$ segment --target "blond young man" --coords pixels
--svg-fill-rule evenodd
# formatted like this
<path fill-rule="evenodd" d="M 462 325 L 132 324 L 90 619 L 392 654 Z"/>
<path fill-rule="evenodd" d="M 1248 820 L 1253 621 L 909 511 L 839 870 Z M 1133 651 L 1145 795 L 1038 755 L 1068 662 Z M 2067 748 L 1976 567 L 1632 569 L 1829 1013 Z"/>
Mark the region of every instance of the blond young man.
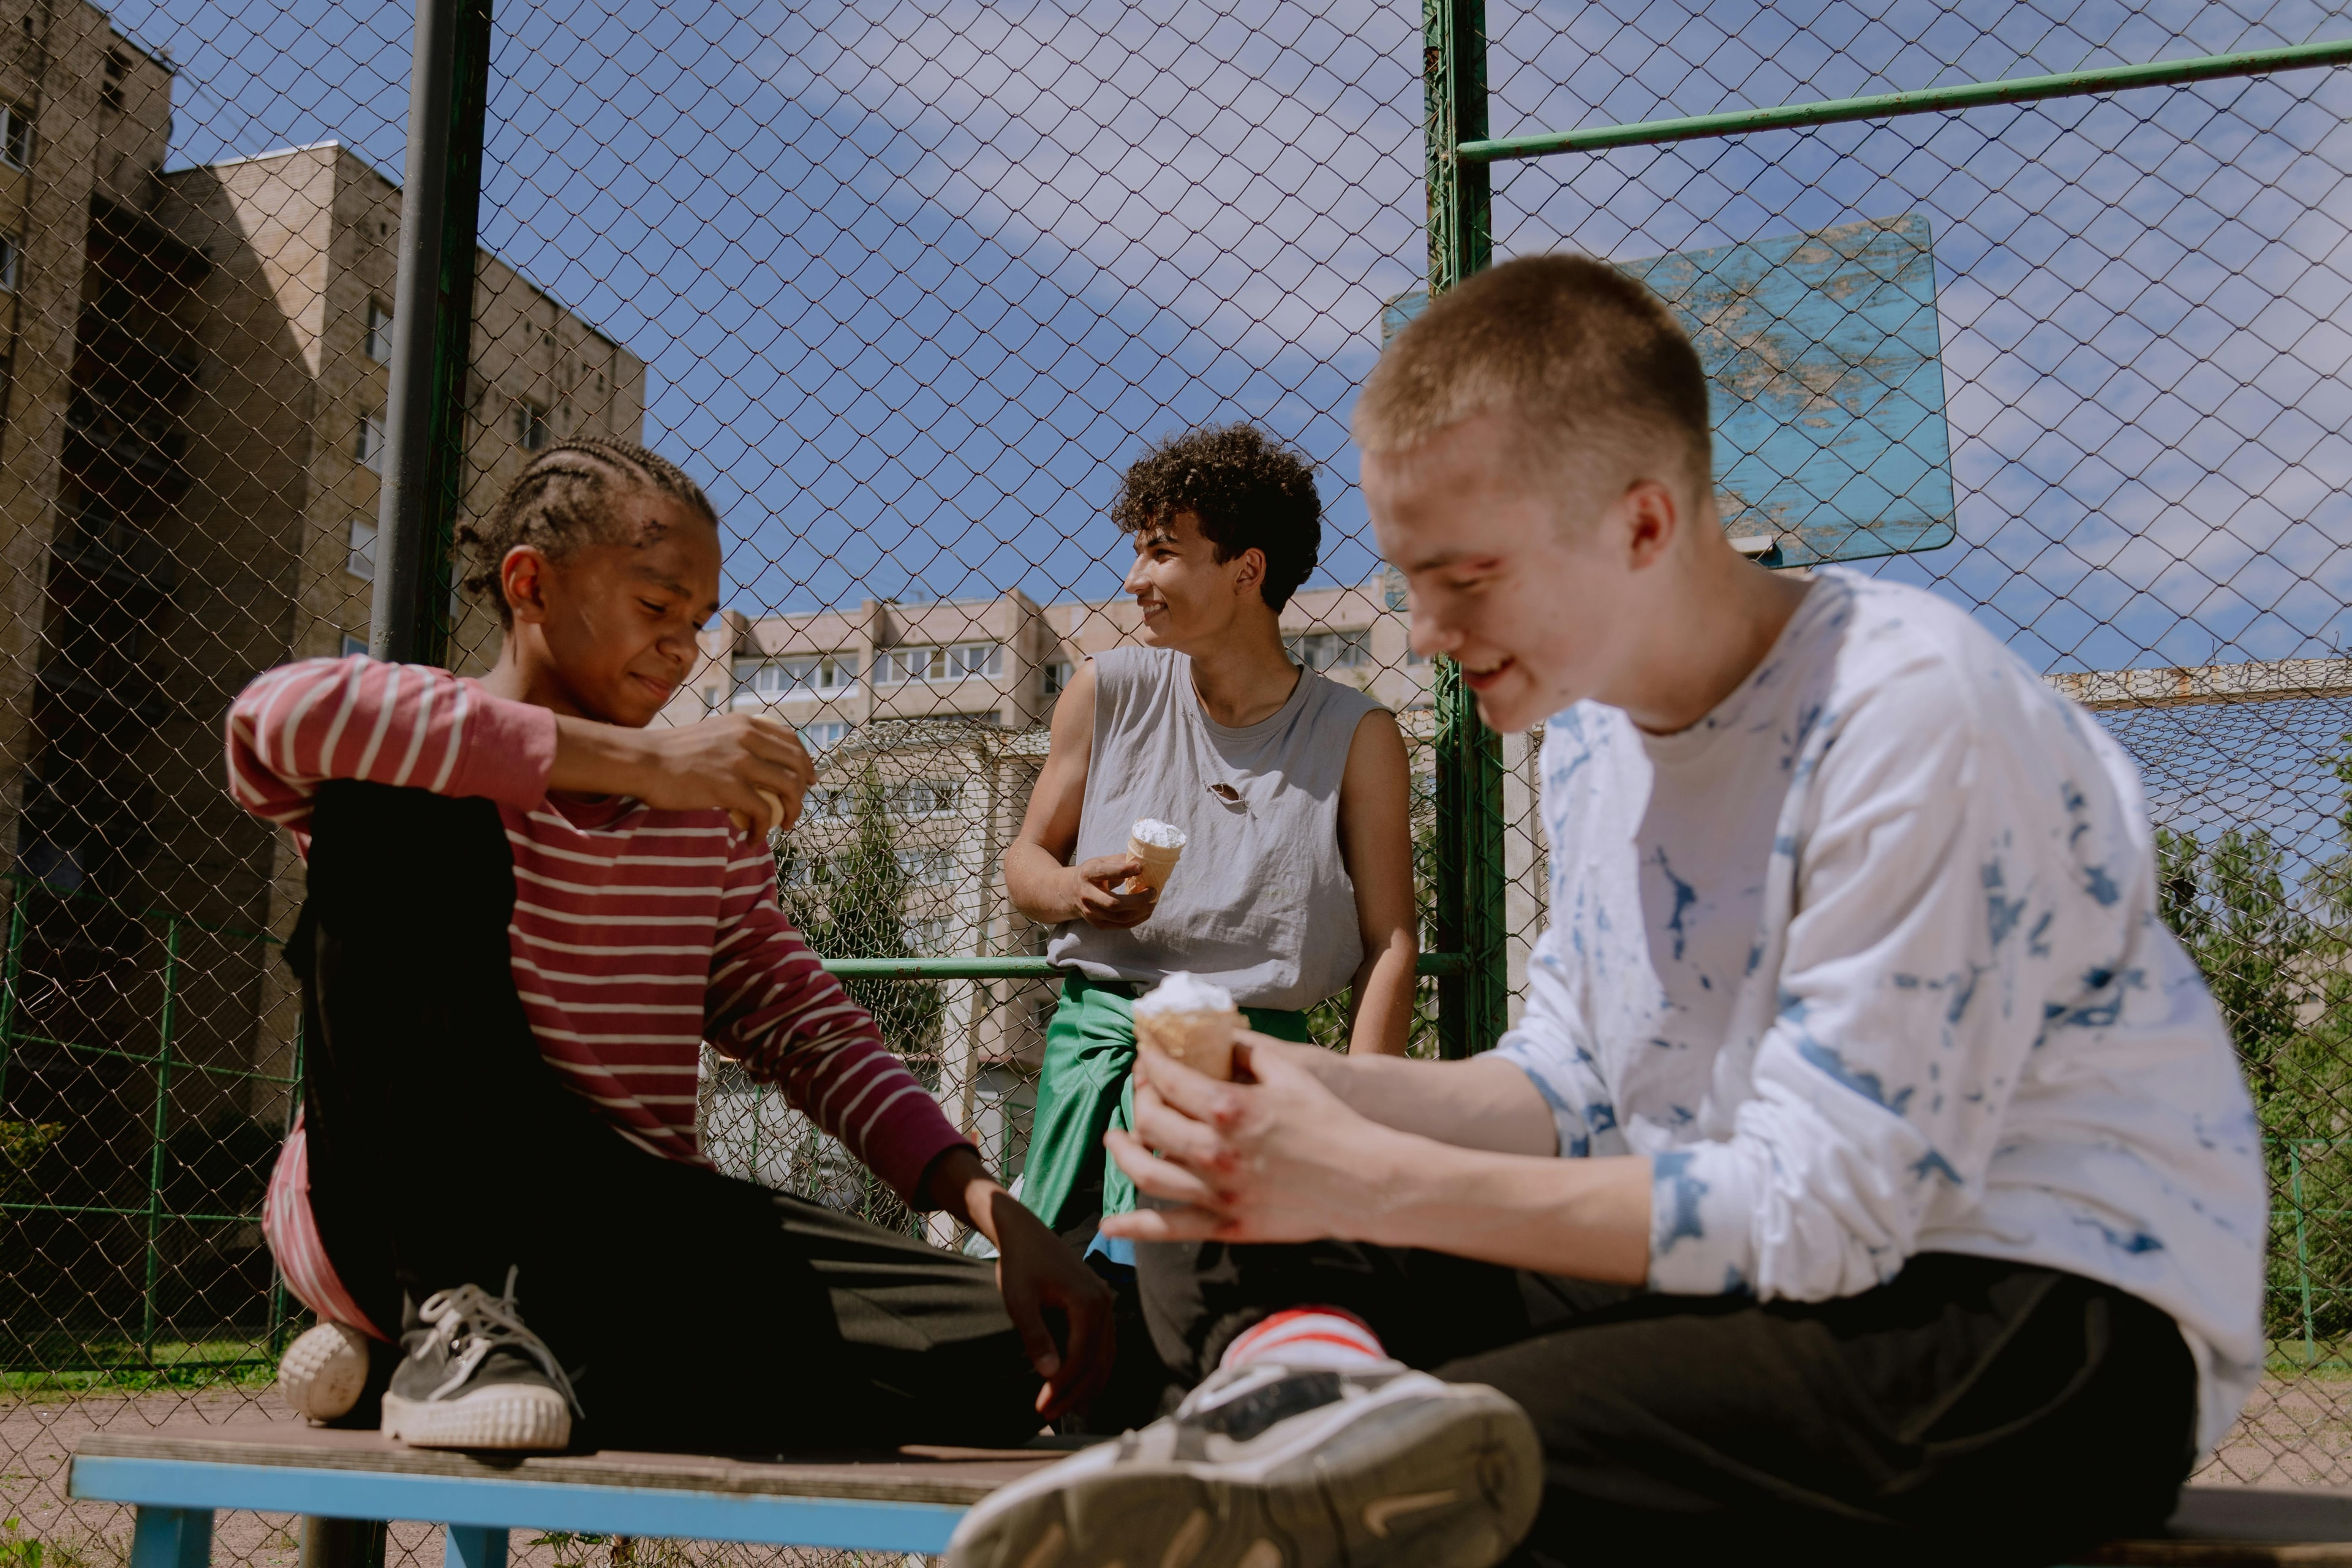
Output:
<path fill-rule="evenodd" d="M 1333 1058 L 1243 1036 L 1250 1082 L 1221 1084 L 1151 1062 L 1116 1159 L 1158 1205 L 1113 1224 L 1141 1246 L 1144 1303 L 1161 1354 L 1202 1383 L 1174 1418 L 1013 1489 L 966 1521 L 960 1565 L 1100 1560 L 1161 1561 L 1136 1531 L 1200 1535 L 1202 1562 L 1486 1564 L 1517 1544 L 1524 1562 L 1692 1561 L 1782 1539 L 1814 1561 L 2051 1562 L 2105 1536 L 2159 1525 L 2194 1457 L 2224 1432 L 2258 1374 L 2263 1187 L 2249 1099 L 2204 984 L 2158 918 L 2151 837 L 2133 770 L 2094 723 L 1964 616 L 1931 595 L 1831 568 L 1807 577 L 1768 574 L 1727 548 L 1712 501 L 1706 384 L 1691 345 L 1655 298 L 1599 262 L 1555 256 L 1497 267 L 1434 304 L 1384 355 L 1355 413 L 1366 494 L 1384 552 L 1411 584 L 1416 647 L 1454 658 L 1495 728 L 1548 722 L 1543 785 L 1554 920 L 1532 962 L 1525 1021 L 1486 1057 L 1455 1064 Z"/>

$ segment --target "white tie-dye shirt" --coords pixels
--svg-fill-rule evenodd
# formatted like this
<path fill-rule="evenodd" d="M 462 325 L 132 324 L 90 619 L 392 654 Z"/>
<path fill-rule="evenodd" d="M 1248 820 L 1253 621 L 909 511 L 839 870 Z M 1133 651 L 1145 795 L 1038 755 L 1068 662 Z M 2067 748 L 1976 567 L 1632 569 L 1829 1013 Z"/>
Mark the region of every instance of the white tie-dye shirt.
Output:
<path fill-rule="evenodd" d="M 1498 1049 L 1528 1073 L 1553 1109 L 1562 1154 L 1648 1153 L 1654 1162 L 1651 1285 L 1661 1291 L 1822 1300 L 1870 1289 L 1924 1250 L 2030 1261 L 2111 1283 L 2161 1306 L 2179 1322 L 2201 1373 L 2200 1443 L 2217 1443 L 2259 1375 L 2264 1187 L 2251 1104 L 2222 1023 L 2195 968 L 2158 919 L 2151 836 L 2135 770 L 2098 726 L 1959 611 L 1926 593 L 1828 569 L 1758 669 L 1697 726 L 1670 737 L 1645 736 L 1618 710 L 1586 701 L 1550 721 L 1543 752 L 1543 812 L 1552 847 L 1551 923 L 1530 962 L 1527 1016 Z"/>

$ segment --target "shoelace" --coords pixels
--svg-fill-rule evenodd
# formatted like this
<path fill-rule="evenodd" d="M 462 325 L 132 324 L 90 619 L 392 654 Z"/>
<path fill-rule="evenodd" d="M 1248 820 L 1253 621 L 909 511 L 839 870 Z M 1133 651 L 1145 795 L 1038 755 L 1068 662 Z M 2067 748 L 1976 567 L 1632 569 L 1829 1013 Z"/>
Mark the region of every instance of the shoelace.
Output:
<path fill-rule="evenodd" d="M 454 1365 L 450 1376 L 427 1397 L 437 1399 L 461 1386 L 493 1350 L 504 1348 L 522 1352 L 541 1369 L 562 1394 L 575 1415 L 585 1416 L 569 1379 L 547 1345 L 524 1324 L 513 1302 L 518 1269 L 510 1266 L 502 1296 L 494 1297 L 472 1283 L 432 1294 L 418 1310 Z"/>

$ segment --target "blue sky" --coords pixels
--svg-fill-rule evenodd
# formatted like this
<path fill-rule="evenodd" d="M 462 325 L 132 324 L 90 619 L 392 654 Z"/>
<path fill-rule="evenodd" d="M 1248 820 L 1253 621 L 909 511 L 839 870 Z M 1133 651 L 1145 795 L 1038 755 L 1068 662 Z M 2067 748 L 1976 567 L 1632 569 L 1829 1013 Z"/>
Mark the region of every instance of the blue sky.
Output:
<path fill-rule="evenodd" d="M 649 362 L 648 437 L 709 481 L 733 529 L 731 601 L 751 611 L 884 596 L 982 596 L 1017 584 L 1040 600 L 1116 591 L 1105 503 L 1141 440 L 1211 419 L 1259 419 L 1321 464 L 1330 521 L 1326 576 L 1352 581 L 1373 569 L 1344 425 L 1353 389 L 1375 357 L 1380 301 L 1417 283 L 1422 262 L 1417 6 L 1115 5 L 720 0 L 503 3 L 494 67 L 485 242 Z M 2348 71 L 1551 160 L 1496 171 L 1498 253 L 1571 246 L 1625 259 L 1917 211 L 1934 229 L 1961 542 L 1878 567 L 1961 600 L 2041 668 L 2095 668 L 2330 654 L 2352 627 L 2352 447 L 2342 437 L 2352 341 L 2330 321 L 2352 288 Z M 1497 133 L 2293 42 L 2347 30 L 2310 5 L 1956 5 L 1792 3 L 1492 6 Z M 199 161 L 336 137 L 398 176 L 409 49 L 407 6 L 358 1 L 163 0 L 118 7 L 119 21 L 182 64 L 174 160 Z"/>

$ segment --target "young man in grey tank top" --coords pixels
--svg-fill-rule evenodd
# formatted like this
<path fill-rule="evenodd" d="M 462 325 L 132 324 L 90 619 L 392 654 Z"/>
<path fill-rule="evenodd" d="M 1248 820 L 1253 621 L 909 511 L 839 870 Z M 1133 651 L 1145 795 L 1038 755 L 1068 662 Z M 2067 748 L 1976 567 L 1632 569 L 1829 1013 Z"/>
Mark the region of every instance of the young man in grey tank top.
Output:
<path fill-rule="evenodd" d="M 1050 752 L 1004 866 L 1013 904 L 1055 931 L 1049 952 L 1067 975 L 1051 1027 L 1022 1192 L 1032 1208 L 1118 1280 L 1132 1270 L 1132 1247 L 1096 1235 L 1100 1217 L 1133 1207 L 1133 1186 L 1104 1156 L 1104 1132 L 1131 1126 L 1132 999 L 1170 972 L 1186 970 L 1224 985 L 1261 1032 L 1305 1042 L 1306 1010 L 1347 989 L 1351 1052 L 1402 1055 L 1413 1005 L 1416 951 L 1405 752 L 1396 720 L 1368 695 L 1293 665 L 1285 649 L 1278 614 L 1317 559 L 1319 504 L 1309 468 L 1251 426 L 1189 432 L 1164 444 L 1131 467 L 1112 513 L 1136 552 L 1125 585 L 1143 612 L 1142 647 L 1109 649 L 1079 669 L 1054 713 Z M 1144 816 L 1175 823 L 1190 839 L 1164 891 L 1119 891 L 1142 868 L 1127 850 L 1129 829 Z"/>

